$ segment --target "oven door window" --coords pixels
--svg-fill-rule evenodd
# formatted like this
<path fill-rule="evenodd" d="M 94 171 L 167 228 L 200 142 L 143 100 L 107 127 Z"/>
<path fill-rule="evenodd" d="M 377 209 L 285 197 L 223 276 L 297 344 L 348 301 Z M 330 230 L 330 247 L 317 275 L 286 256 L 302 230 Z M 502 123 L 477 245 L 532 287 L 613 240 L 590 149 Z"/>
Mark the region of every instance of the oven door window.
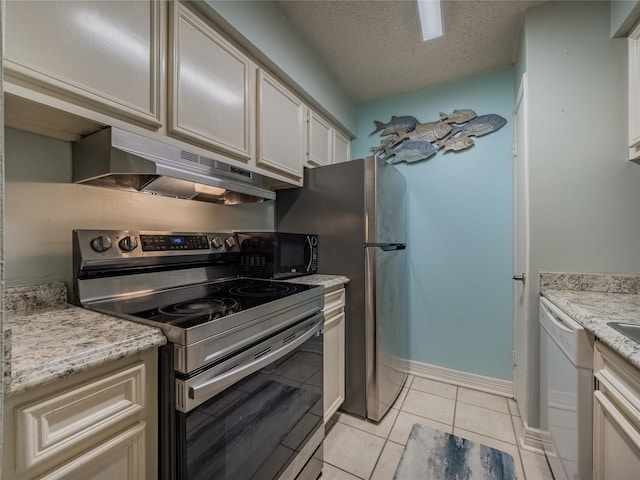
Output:
<path fill-rule="evenodd" d="M 178 432 L 182 432 L 182 439 L 178 443 L 182 477 L 190 480 L 205 479 L 277 479 L 315 432 L 323 426 L 322 377 L 322 334 L 310 338 L 288 355 L 247 377 L 187 413 L 176 412 Z"/>

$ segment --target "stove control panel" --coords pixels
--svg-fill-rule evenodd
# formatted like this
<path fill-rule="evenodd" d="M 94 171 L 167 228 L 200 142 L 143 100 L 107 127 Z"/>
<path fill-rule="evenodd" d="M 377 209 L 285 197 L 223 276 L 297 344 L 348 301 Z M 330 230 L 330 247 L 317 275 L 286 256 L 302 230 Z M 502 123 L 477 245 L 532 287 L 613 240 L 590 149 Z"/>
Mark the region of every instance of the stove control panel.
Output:
<path fill-rule="evenodd" d="M 86 261 L 100 261 L 152 257 L 172 256 L 183 255 L 183 256 L 239 252 L 236 239 L 234 233 L 196 233 L 141 231 L 83 230 L 74 230 L 74 250 Z"/>
<path fill-rule="evenodd" d="M 183 250 L 210 250 L 209 239 L 207 235 L 140 235 L 141 242 L 143 251 L 160 251 Z"/>

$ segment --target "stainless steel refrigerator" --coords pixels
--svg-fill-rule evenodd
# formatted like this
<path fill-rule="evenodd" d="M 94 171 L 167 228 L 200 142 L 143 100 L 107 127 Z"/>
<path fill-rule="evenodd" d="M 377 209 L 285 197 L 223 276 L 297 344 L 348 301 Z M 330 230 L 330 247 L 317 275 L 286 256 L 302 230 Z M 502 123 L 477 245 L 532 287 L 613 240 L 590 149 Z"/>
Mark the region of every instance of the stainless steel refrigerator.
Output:
<path fill-rule="evenodd" d="M 346 343 L 345 347 L 346 367 L 346 394 L 342 410 L 379 422 L 399 395 L 406 379 L 407 337 L 406 256 L 406 183 L 404 177 L 397 169 L 374 157 L 361 159 L 305 170 L 304 187 L 299 189 L 278 190 L 276 202 L 276 221 L 278 230 L 295 233 L 313 233 L 318 235 L 318 273 L 346 275 L 350 280 L 346 290 Z"/>

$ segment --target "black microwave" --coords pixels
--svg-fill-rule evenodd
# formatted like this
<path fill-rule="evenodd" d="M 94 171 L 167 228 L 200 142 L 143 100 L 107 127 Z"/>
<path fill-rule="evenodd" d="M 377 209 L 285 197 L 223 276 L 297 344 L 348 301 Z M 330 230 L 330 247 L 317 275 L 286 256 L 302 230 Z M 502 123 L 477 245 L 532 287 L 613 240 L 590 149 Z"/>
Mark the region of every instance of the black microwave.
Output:
<path fill-rule="evenodd" d="M 318 235 L 277 232 L 236 232 L 240 253 L 240 275 L 245 276 L 264 278 L 280 279 L 316 273 L 318 256 Z"/>

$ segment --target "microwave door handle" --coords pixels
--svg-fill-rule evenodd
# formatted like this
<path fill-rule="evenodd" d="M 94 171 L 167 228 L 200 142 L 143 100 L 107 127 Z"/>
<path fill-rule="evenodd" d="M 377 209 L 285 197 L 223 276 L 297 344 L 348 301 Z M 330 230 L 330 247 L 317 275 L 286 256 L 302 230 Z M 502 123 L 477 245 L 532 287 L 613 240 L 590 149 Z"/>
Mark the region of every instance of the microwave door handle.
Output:
<path fill-rule="evenodd" d="M 311 236 L 307 236 L 305 242 L 305 253 L 306 261 L 305 270 L 306 272 L 310 272 L 311 266 L 313 259 L 313 248 L 311 238 Z"/>
<path fill-rule="evenodd" d="M 265 366 L 283 357 L 294 350 L 310 338 L 318 331 L 322 329 L 322 322 L 319 322 L 302 334 L 279 348 L 273 351 L 237 368 L 232 369 L 219 376 L 210 379 L 200 384 L 188 387 L 188 397 L 194 401 L 196 405 L 214 396 L 243 378 L 259 370 Z M 202 396 L 206 397 L 200 401 Z"/>

